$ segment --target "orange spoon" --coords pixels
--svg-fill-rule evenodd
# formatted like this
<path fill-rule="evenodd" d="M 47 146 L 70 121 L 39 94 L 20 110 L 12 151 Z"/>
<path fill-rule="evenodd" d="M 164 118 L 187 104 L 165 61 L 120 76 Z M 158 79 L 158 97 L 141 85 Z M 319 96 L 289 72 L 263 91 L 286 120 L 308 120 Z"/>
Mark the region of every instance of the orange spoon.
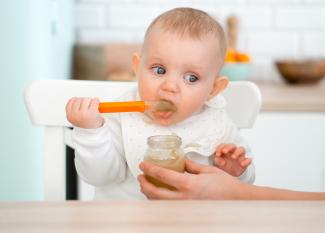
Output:
<path fill-rule="evenodd" d="M 176 107 L 170 102 L 165 100 L 162 100 L 158 101 L 139 101 L 117 102 L 101 102 L 99 105 L 99 112 L 101 113 L 105 113 L 126 112 L 144 112 L 150 109 L 152 111 L 158 112 L 159 111 L 170 111 L 174 112 L 176 111 Z"/>
<path fill-rule="evenodd" d="M 130 101 L 128 102 L 101 102 L 99 105 L 99 112 L 101 113 L 105 113 L 124 112 L 144 112 L 146 108 L 150 108 L 148 104 L 146 105 L 145 101 Z"/>

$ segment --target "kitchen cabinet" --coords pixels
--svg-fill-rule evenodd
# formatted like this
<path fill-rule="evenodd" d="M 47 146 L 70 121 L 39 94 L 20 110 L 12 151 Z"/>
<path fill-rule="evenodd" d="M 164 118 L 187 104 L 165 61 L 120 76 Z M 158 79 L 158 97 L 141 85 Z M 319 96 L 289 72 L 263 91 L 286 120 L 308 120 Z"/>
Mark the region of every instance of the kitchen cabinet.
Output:
<path fill-rule="evenodd" d="M 260 185 L 291 189 L 305 191 L 325 191 L 325 113 L 310 112 L 308 113 L 297 112 L 293 113 L 283 112 L 262 112 L 257 119 L 254 129 L 242 132 L 252 148 L 254 156 L 254 162 L 256 169 L 256 184 Z"/>
<path fill-rule="evenodd" d="M 254 161 L 256 168 L 256 184 L 305 191 L 325 191 L 325 79 L 323 82 L 307 85 L 291 85 L 280 82 L 274 82 L 256 83 L 260 88 L 262 95 L 262 109 L 252 130 L 242 131 L 243 135 L 247 138 L 252 148 L 255 157 Z"/>

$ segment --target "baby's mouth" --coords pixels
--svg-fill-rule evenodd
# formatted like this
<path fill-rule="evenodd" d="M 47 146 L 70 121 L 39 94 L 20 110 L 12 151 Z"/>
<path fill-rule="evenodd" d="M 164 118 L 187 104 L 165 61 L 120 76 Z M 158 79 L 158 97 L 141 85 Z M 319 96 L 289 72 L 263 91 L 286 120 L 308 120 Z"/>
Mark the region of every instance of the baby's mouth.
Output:
<path fill-rule="evenodd" d="M 156 105 L 154 107 L 152 112 L 155 118 L 159 118 L 166 119 L 170 118 L 177 110 L 177 108 L 175 104 L 171 101 L 164 99 L 160 99 L 162 100 L 157 101 Z"/>
<path fill-rule="evenodd" d="M 174 103 L 170 101 L 165 99 L 162 99 L 158 101 L 157 102 L 154 108 L 154 112 L 176 112 L 177 110 L 177 108 Z"/>

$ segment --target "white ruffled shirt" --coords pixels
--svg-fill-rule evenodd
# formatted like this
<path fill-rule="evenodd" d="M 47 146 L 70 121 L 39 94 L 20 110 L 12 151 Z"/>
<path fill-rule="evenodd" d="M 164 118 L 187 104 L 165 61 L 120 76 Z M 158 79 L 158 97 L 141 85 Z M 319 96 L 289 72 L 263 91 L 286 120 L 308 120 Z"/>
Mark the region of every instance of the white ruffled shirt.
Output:
<path fill-rule="evenodd" d="M 141 113 L 134 112 L 128 113 L 117 113 L 105 115 L 105 123 L 101 128 L 93 129 L 84 129 L 75 127 L 73 131 L 72 138 L 75 149 L 75 162 L 78 175 L 86 182 L 95 186 L 95 199 L 147 199 L 140 191 L 140 186 L 137 180 L 137 176 L 141 173 L 139 166 L 144 157 L 147 147 L 147 137 L 155 135 L 167 135 L 176 134 L 182 138 L 182 147 L 187 157 L 199 163 L 212 165 L 214 156 L 217 146 L 221 143 L 232 143 L 238 146 L 243 146 L 246 150 L 246 155 L 251 156 L 249 147 L 239 134 L 237 128 L 227 115 L 225 108 L 227 102 L 222 95 L 218 95 L 206 103 L 202 111 L 177 124 L 167 127 L 160 126 L 153 124 Z M 255 170 L 252 163 L 239 178 L 244 182 L 253 183 L 255 176 Z M 136 89 L 127 93 L 118 100 L 125 101 L 139 99 Z"/>

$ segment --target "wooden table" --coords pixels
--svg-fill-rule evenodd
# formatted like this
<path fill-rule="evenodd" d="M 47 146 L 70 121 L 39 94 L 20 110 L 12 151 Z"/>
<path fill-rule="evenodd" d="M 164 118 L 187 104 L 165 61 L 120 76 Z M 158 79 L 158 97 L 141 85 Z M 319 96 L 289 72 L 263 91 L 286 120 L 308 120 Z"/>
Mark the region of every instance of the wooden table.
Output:
<path fill-rule="evenodd" d="M 10 233 L 15 232 L 33 233 L 42 232 L 87 232 L 91 233 L 106 232 L 122 233 L 126 232 L 157 233 L 162 232 L 166 233 L 181 232 L 191 233 L 226 232 L 256 232 L 261 233 L 274 232 L 325 232 L 325 202 L 310 202 L 264 201 L 260 202 L 256 201 L 128 201 L 86 202 L 62 202 L 0 203 L 0 232 Z"/>

